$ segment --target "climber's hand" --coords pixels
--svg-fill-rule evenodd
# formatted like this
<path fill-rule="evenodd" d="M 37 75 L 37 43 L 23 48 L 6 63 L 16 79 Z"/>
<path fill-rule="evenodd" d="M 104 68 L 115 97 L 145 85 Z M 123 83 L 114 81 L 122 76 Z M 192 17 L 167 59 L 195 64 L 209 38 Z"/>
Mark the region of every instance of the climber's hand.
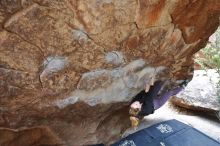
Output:
<path fill-rule="evenodd" d="M 137 127 L 139 123 L 139 119 L 135 117 L 132 116 L 130 117 L 131 125 L 134 129 L 135 128 Z"/>

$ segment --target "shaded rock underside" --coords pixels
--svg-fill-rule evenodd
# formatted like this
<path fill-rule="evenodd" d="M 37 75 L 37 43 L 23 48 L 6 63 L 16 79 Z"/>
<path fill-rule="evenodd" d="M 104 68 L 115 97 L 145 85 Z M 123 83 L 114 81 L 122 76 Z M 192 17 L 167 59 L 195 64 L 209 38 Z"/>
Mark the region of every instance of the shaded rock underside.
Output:
<path fill-rule="evenodd" d="M 177 81 L 190 79 L 192 75 L 193 54 L 205 45 L 210 35 L 215 31 L 219 24 L 220 0 L 188 0 L 184 1 L 180 0 L 171 1 L 165 0 L 61 0 L 54 1 L 50 0 L 0 0 L 0 126 L 4 127 L 0 131 L 9 135 L 9 139 L 0 140 L 0 145 L 13 145 L 13 140 L 26 131 L 21 128 L 30 128 L 34 134 L 24 134 L 32 142 L 28 144 L 20 143 L 16 145 L 26 145 L 83 145 L 101 142 L 110 143 L 119 137 L 129 125 L 127 111 L 129 102 L 144 86 L 155 80 L 166 80 L 172 89 Z M 34 142 L 41 136 L 42 129 L 49 138 L 39 143 Z M 44 127 L 39 129 L 39 125 Z M 0 138 L 5 134 L 0 134 Z"/>

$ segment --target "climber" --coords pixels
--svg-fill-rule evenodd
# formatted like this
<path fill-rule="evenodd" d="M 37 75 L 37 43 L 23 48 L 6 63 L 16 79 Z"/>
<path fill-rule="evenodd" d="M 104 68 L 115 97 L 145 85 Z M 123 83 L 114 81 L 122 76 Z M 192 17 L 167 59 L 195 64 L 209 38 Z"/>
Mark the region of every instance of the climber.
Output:
<path fill-rule="evenodd" d="M 140 120 L 144 118 L 144 116 L 155 113 L 154 112 L 154 111 L 161 107 L 169 98 L 170 97 L 176 94 L 181 91 L 183 84 L 185 85 L 185 82 L 180 84 L 179 85 L 179 86 L 173 89 L 166 89 L 164 85 L 165 85 L 164 82 L 160 81 L 156 81 L 154 84 L 154 86 L 150 86 L 150 88 L 147 85 L 146 88 L 149 88 L 142 91 L 137 95 L 135 97 L 132 101 L 130 107 L 129 114 L 131 115 L 130 119 L 133 127 L 135 127 L 138 125 L 139 121 Z"/>
<path fill-rule="evenodd" d="M 155 97 L 161 88 L 162 84 L 162 82 L 160 81 L 156 81 L 158 82 L 155 82 L 154 86 L 151 86 L 148 92 L 144 91 L 144 90 L 142 91 L 138 94 L 135 97 L 132 101 L 130 107 L 130 114 L 133 116 L 137 117 L 139 119 L 143 118 L 143 117 L 154 113 L 154 101 L 153 101 Z"/>

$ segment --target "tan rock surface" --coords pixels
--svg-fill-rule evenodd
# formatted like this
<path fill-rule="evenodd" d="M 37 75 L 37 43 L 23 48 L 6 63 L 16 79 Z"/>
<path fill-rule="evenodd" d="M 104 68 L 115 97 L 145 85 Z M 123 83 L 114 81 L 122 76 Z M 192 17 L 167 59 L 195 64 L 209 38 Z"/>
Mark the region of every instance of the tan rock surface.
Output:
<path fill-rule="evenodd" d="M 1 146 L 27 146 L 32 145 L 39 146 L 43 145 L 52 146 L 60 146 L 64 144 L 51 130 L 46 127 L 35 127 L 31 128 L 15 130 L 6 128 L 0 128 L 0 132 L 1 138 L 0 140 Z"/>
<path fill-rule="evenodd" d="M 30 128 L 36 126 L 46 126 L 67 145 L 75 146 L 91 144 L 100 142 L 109 143 L 118 138 L 128 126 L 129 121 L 127 105 L 134 95 L 144 88 L 144 84 L 149 84 L 153 79 L 168 80 L 171 86 L 175 86 L 176 81 L 190 79 L 192 75 L 192 55 L 201 48 L 219 25 L 220 0 L 192 0 L 175 0 L 171 1 L 165 0 L 58 0 L 0 0 L 0 127 L 13 129 L 22 128 Z"/>

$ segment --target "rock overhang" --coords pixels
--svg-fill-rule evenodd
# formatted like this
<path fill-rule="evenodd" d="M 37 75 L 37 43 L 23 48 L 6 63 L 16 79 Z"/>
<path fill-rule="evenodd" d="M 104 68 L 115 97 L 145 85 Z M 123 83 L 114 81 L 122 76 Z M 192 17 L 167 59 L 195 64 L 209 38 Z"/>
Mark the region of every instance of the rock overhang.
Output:
<path fill-rule="evenodd" d="M 171 87 L 176 87 L 179 83 L 192 77 L 193 67 L 192 55 L 203 46 L 219 24 L 220 3 L 216 0 L 207 1 L 203 0 L 188 1 L 144 0 L 127 0 L 123 1 L 115 0 L 83 0 L 79 1 L 75 0 L 52 1 L 48 0 L 43 1 L 39 0 L 23 1 L 18 0 L 13 2 L 1 1 L 0 6 L 0 51 L 0 89 L 1 97 L 0 102 L 1 108 L 0 125 L 9 128 L 30 127 L 38 125 L 45 125 L 55 131 L 58 136 L 68 144 L 73 145 L 80 145 L 104 141 L 108 143 L 117 137 L 127 126 L 128 121 L 126 108 L 133 96 L 143 89 L 146 84 L 159 80 L 166 81 Z M 115 125 L 115 133 L 106 127 Z M 101 131 L 109 135 L 109 137 L 101 137 Z M 84 134 L 87 140 L 83 139 L 79 136 Z"/>

